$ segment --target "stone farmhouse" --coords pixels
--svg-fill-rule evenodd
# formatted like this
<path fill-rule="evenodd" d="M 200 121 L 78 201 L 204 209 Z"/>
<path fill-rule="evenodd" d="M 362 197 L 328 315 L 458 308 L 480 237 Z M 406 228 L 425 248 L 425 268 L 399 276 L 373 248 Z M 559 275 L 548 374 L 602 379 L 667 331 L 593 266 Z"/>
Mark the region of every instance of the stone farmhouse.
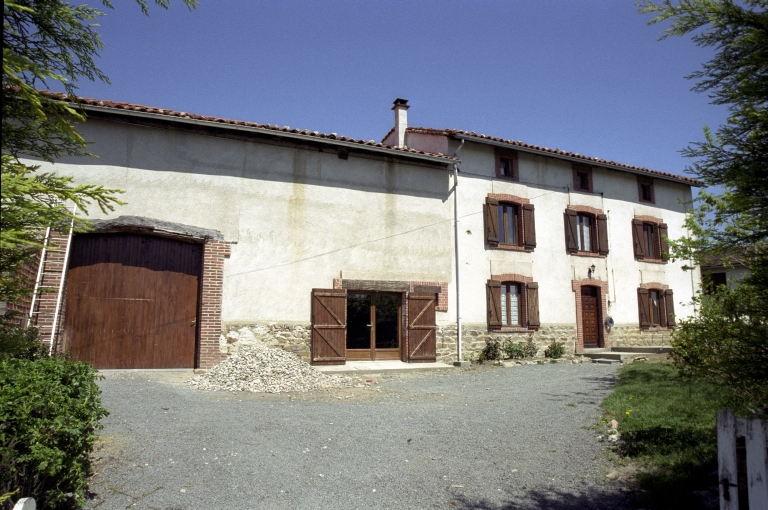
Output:
<path fill-rule="evenodd" d="M 457 318 L 461 323 L 462 356 L 481 350 L 488 338 L 534 341 L 541 350 L 553 340 L 564 341 L 569 352 L 621 346 L 666 344 L 677 319 L 693 314 L 691 301 L 701 276 L 665 259 L 666 239 L 684 236 L 684 215 L 698 181 L 681 176 L 458 130 L 407 127 L 407 100 L 395 100 L 395 126 L 380 143 L 274 125 L 229 120 L 131 104 L 82 99 L 88 119 L 79 129 L 97 158 L 66 158 L 42 169 L 74 176 L 76 181 L 123 189 L 125 205 L 109 216 L 90 210 L 95 229 L 87 234 L 52 232 L 39 269 L 40 292 L 21 308 L 57 348 L 102 368 L 208 368 L 241 346 L 256 341 L 286 348 L 317 364 L 339 364 L 348 360 L 455 361 L 457 357 Z"/>

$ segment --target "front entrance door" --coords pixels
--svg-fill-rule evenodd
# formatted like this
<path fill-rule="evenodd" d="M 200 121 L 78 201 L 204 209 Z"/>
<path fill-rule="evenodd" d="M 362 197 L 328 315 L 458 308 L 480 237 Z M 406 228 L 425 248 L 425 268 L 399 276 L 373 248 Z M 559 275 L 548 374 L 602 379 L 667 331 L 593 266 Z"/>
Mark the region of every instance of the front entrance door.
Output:
<path fill-rule="evenodd" d="M 401 295 L 389 293 L 349 291 L 347 295 L 347 330 L 346 359 L 351 360 L 401 360 L 401 331 L 399 319 L 402 315 L 401 310 Z"/>
<path fill-rule="evenodd" d="M 599 319 L 598 296 L 598 288 L 584 285 L 581 292 L 581 299 L 582 321 L 584 348 L 595 348 L 599 347 Z"/>

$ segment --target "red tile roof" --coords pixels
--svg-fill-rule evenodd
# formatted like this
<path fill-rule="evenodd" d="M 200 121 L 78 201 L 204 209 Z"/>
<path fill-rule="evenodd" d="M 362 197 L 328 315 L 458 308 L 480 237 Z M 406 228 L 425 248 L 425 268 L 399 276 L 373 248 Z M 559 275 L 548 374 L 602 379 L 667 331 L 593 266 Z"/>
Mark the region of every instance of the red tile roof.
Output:
<path fill-rule="evenodd" d="M 500 143 L 525 150 L 528 149 L 537 152 L 550 154 L 556 157 L 560 156 L 570 158 L 574 158 L 586 161 L 596 165 L 604 165 L 619 169 L 625 169 L 632 172 L 644 173 L 695 186 L 705 186 L 702 181 L 692 178 L 661 171 L 605 160 L 600 158 L 587 156 L 576 153 L 532 145 L 519 141 L 509 140 L 477 133 L 454 129 L 440 129 L 421 127 L 409 127 L 407 132 L 426 134 L 463 137 L 476 140 L 481 143 L 486 142 L 493 142 Z M 394 130 L 393 128 L 384 138 L 385 140 Z"/>
<path fill-rule="evenodd" d="M 442 160 L 446 163 L 456 161 L 456 158 L 438 153 L 434 153 L 407 148 L 394 147 L 378 143 L 373 140 L 367 141 L 356 139 L 334 133 L 326 134 L 315 131 L 303 130 L 282 126 L 256 123 L 211 116 L 207 116 L 137 104 L 79 97 L 76 101 L 87 107 L 94 107 L 131 112 L 137 112 L 171 118 L 186 119 L 226 125 L 240 126 L 271 131 L 278 137 L 282 133 L 302 136 L 327 141 L 338 141 L 350 144 L 359 145 L 361 149 L 372 148 L 382 149 L 393 152 L 406 157 L 410 155 L 425 156 Z M 43 92 L 50 97 L 67 101 L 71 99 L 63 93 Z"/>

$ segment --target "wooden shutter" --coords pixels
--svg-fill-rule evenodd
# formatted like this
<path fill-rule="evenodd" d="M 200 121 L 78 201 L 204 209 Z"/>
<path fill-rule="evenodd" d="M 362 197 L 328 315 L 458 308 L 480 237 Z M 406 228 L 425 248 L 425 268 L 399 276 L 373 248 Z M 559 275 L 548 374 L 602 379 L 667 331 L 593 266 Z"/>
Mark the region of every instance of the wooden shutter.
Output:
<path fill-rule="evenodd" d="M 634 218 L 632 221 L 632 236 L 633 240 L 634 254 L 635 258 L 640 259 L 644 258 L 646 253 L 645 244 L 643 233 L 643 222 Z"/>
<path fill-rule="evenodd" d="M 534 214 L 534 204 L 524 204 L 522 207 L 523 214 L 524 234 L 524 247 L 533 249 L 536 245 L 536 236 Z"/>
<path fill-rule="evenodd" d="M 487 243 L 495 245 L 499 243 L 498 205 L 498 200 L 487 198 L 484 208 L 485 212 L 485 239 Z"/>
<path fill-rule="evenodd" d="M 641 329 L 648 329 L 650 325 L 649 293 L 647 289 L 642 289 L 638 289 L 638 292 L 639 324 Z"/>
<path fill-rule="evenodd" d="M 528 327 L 540 327 L 539 308 L 538 283 L 532 282 L 527 284 L 526 289 L 527 307 L 528 323 Z"/>
<path fill-rule="evenodd" d="M 436 315 L 435 310 L 437 298 L 437 294 L 410 292 L 408 296 L 408 362 L 436 362 Z"/>
<path fill-rule="evenodd" d="M 488 323 L 489 327 L 493 328 L 502 327 L 501 316 L 501 283 L 493 280 L 488 280 L 487 285 L 487 297 Z"/>
<path fill-rule="evenodd" d="M 604 214 L 598 214 L 596 217 L 597 226 L 598 242 L 598 253 L 601 255 L 607 255 L 609 251 L 608 246 L 607 216 Z"/>
<path fill-rule="evenodd" d="M 672 327 L 676 326 L 674 307 L 674 301 L 673 292 L 670 288 L 664 292 L 665 303 L 665 313 L 668 327 Z"/>
<path fill-rule="evenodd" d="M 662 259 L 666 261 L 669 257 L 669 247 L 663 237 L 668 236 L 668 227 L 666 223 L 662 223 L 658 225 L 658 229 L 661 249 L 661 255 Z"/>
<path fill-rule="evenodd" d="M 572 252 L 578 251 L 578 245 L 576 233 L 577 229 L 577 214 L 575 210 L 567 209 L 564 216 L 565 224 L 565 231 L 566 247 L 567 251 Z"/>
<path fill-rule="evenodd" d="M 346 289 L 312 289 L 312 325 L 311 348 L 311 359 L 313 364 L 333 365 L 338 364 L 345 364 L 346 356 L 346 308 L 347 302 Z"/>

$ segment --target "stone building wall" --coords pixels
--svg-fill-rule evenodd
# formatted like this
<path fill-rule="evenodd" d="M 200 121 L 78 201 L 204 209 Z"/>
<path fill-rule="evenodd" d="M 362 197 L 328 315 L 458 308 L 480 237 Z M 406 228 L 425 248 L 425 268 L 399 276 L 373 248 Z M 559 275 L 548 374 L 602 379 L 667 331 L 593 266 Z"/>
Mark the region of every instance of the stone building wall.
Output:
<path fill-rule="evenodd" d="M 672 329 L 661 329 L 654 331 L 642 331 L 637 325 L 618 325 L 611 328 L 610 336 L 613 347 L 619 347 L 640 346 L 644 347 L 651 346 L 670 346 Z"/>
<path fill-rule="evenodd" d="M 310 361 L 311 324 L 307 323 L 281 323 L 269 322 L 267 323 L 245 324 L 231 324 L 224 327 L 220 340 L 220 350 L 223 355 L 229 355 L 235 352 L 242 346 L 261 344 L 269 347 L 280 348 L 298 355 L 306 362 Z"/>

